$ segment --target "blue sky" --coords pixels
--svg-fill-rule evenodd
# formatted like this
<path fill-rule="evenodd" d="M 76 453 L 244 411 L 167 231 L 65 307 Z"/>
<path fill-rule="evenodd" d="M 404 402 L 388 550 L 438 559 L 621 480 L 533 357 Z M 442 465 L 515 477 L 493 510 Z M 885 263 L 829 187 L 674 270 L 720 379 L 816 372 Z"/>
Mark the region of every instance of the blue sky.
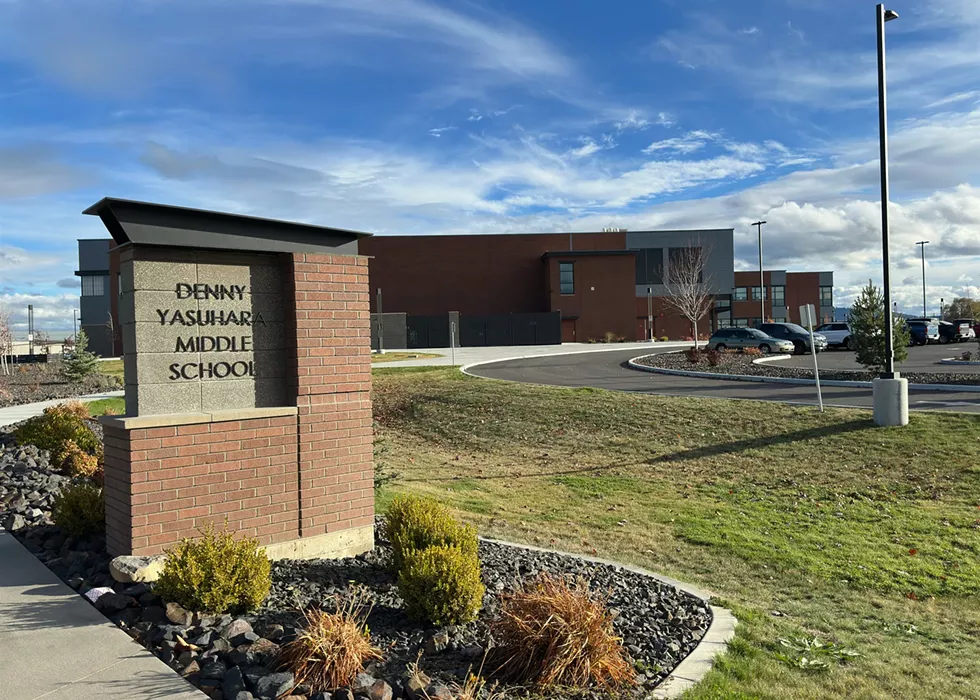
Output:
<path fill-rule="evenodd" d="M 633 229 L 734 226 L 739 267 L 754 265 L 752 221 L 765 217 L 767 267 L 836 271 L 838 302 L 847 304 L 866 279 L 880 280 L 874 3 L 866 0 L 535 0 L 59 0 L 0 0 L 0 297 L 19 323 L 29 302 L 42 326 L 65 329 L 77 300 L 75 238 L 105 236 L 99 221 L 79 212 L 105 194 L 304 221 L 387 234 L 596 230 L 609 225 Z M 889 25 L 895 292 L 902 308 L 921 308 L 917 240 L 929 239 L 929 298 L 980 295 L 980 21 L 969 0 L 919 0 L 894 5 L 902 19 Z"/>

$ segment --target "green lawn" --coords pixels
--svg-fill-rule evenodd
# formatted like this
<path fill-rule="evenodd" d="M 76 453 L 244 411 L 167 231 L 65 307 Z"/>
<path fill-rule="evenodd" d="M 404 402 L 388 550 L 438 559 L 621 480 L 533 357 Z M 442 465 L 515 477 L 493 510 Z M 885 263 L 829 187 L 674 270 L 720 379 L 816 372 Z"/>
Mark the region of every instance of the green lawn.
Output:
<path fill-rule="evenodd" d="M 851 698 L 865 700 L 980 697 L 980 416 L 916 413 L 907 429 L 874 428 L 866 411 L 813 409 L 776 404 L 643 396 L 592 390 L 566 390 L 473 379 L 441 368 L 374 371 L 379 464 L 400 477 L 382 492 L 381 506 L 396 492 L 430 493 L 458 509 L 482 534 L 601 555 L 635 563 L 714 591 L 720 602 L 733 608 L 741 623 L 729 653 L 703 683 L 684 697 L 699 700 Z M 862 655 L 823 671 L 806 671 L 779 661 L 780 638 L 813 637 L 842 644 Z"/>
<path fill-rule="evenodd" d="M 388 351 L 382 354 L 378 353 L 372 353 L 371 358 L 373 364 L 378 364 L 398 361 L 437 358 L 443 355 L 436 353 L 426 353 L 395 351 Z"/>
<path fill-rule="evenodd" d="M 86 404 L 90 413 L 94 417 L 107 414 L 116 415 L 123 415 L 125 412 L 125 400 L 121 397 L 88 402 Z"/>
<path fill-rule="evenodd" d="M 105 360 L 98 363 L 98 371 L 104 374 L 116 377 L 122 381 L 124 381 L 124 375 L 123 360 Z"/>

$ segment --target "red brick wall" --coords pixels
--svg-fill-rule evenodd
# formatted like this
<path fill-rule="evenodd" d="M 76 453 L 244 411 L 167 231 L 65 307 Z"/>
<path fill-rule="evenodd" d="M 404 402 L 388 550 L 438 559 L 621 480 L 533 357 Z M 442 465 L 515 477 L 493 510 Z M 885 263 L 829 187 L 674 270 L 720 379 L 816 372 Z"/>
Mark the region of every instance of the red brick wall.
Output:
<path fill-rule="evenodd" d="M 683 340 L 693 335 L 692 325 L 689 320 L 679 314 L 664 297 L 653 297 L 652 304 L 655 336 L 658 340 L 665 335 L 671 340 Z M 635 306 L 635 339 L 640 340 L 646 339 L 643 335 L 648 308 L 646 296 L 636 297 Z M 712 331 L 712 318 L 710 313 L 699 321 L 698 328 L 699 336 L 708 337 Z"/>
<path fill-rule="evenodd" d="M 576 317 L 576 342 L 586 342 L 590 338 L 597 340 L 604 339 L 606 332 L 611 332 L 628 340 L 634 340 L 635 257 L 631 255 L 589 256 L 571 254 L 549 257 L 547 279 L 550 310 L 560 310 L 563 318 Z M 574 262 L 574 294 L 562 296 L 560 289 L 559 266 L 561 262 Z"/>
<path fill-rule="evenodd" d="M 370 310 L 375 311 L 377 288 L 382 288 L 384 311 L 434 315 L 454 311 L 466 314 L 489 314 L 519 312 L 542 312 L 548 310 L 543 254 L 552 251 L 585 250 L 621 250 L 626 248 L 626 233 L 578 233 L 566 234 L 463 235 L 441 236 L 376 236 L 359 240 L 359 253 L 373 257 L 370 262 Z"/>
<path fill-rule="evenodd" d="M 297 419 L 292 416 L 130 430 L 105 425 L 107 546 L 111 554 L 156 554 L 184 537 L 193 537 L 209 521 L 220 529 L 226 521 L 230 531 L 257 538 L 264 544 L 293 540 L 299 537 L 295 506 L 297 497 Z"/>
<path fill-rule="evenodd" d="M 286 291 L 295 294 L 296 372 L 299 442 L 300 509 L 300 537 L 306 537 L 373 524 L 374 515 L 370 335 L 368 261 L 365 257 L 294 254 Z"/>

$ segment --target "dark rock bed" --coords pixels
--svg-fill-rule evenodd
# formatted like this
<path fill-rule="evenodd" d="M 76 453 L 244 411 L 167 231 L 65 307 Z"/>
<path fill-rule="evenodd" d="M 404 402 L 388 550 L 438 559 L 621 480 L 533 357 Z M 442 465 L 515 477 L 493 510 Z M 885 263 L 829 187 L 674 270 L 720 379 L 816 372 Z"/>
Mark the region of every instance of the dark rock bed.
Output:
<path fill-rule="evenodd" d="M 110 619 L 213 698 L 232 700 L 271 697 L 291 687 L 292 675 L 280 673 L 270 664 L 279 645 L 291 639 L 302 619 L 302 610 L 312 605 L 330 609 L 334 596 L 362 587 L 374 605 L 368 623 L 374 643 L 384 650 L 384 661 L 370 666 L 356 688 L 334 693 L 331 700 L 356 697 L 379 698 L 414 696 L 406 686 L 409 665 L 417 661 L 433 682 L 428 693 L 435 698 L 454 682 L 461 684 L 469 670 L 478 671 L 488 644 L 488 622 L 499 607 L 499 594 L 542 572 L 587 579 L 594 590 L 608 594 L 609 605 L 615 612 L 614 626 L 637 665 L 637 688 L 625 692 L 624 697 L 645 697 L 697 645 L 711 622 L 711 611 L 706 602 L 642 574 L 573 557 L 482 541 L 479 551 L 487 594 L 478 621 L 457 627 L 436 628 L 411 622 L 405 614 L 395 581 L 385 564 L 389 553 L 378 521 L 378 545 L 372 552 L 343 560 L 279 561 L 272 564 L 272 590 L 259 611 L 239 618 L 195 615 L 166 607 L 147 584 L 122 584 L 111 579 L 104 536 L 66 537 L 50 521 L 51 498 L 68 479 L 52 472 L 46 451 L 16 446 L 8 435 L 0 434 L 0 522 L 61 579 L 82 595 L 99 586 L 113 589 L 94 604 Z M 550 698 L 609 698 L 609 691 L 549 691 Z M 504 698 L 536 696 L 532 690 L 513 687 L 497 688 Z M 307 696 L 308 688 L 292 688 L 293 695 Z"/>
<path fill-rule="evenodd" d="M 734 353 L 722 353 L 717 366 L 711 366 L 703 353 L 699 363 L 691 363 L 683 353 L 664 353 L 639 358 L 636 363 L 655 368 L 725 374 L 737 374 L 764 377 L 804 379 L 812 380 L 814 376 L 813 369 L 781 366 L 778 360 L 762 363 L 753 363 L 759 357 Z M 933 373 L 913 372 L 902 372 L 902 376 L 912 383 L 966 385 L 980 385 L 980 374 L 937 372 Z M 820 368 L 820 380 L 851 381 L 870 382 L 881 374 L 858 370 L 829 370 Z"/>

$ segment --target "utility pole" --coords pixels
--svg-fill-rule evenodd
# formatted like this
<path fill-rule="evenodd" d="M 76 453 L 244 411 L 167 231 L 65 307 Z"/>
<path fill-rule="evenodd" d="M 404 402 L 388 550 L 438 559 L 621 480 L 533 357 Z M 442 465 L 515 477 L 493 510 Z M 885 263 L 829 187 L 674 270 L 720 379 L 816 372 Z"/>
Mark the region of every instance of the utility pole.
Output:
<path fill-rule="evenodd" d="M 383 337 L 384 326 L 383 321 L 382 296 L 382 291 L 380 286 L 377 291 L 377 302 L 378 324 L 378 342 L 379 354 L 384 354 Z"/>
<path fill-rule="evenodd" d="M 654 330 L 652 306 L 652 287 L 648 287 L 647 291 L 648 329 L 649 341 L 654 342 Z"/>
<path fill-rule="evenodd" d="M 29 354 L 32 359 L 34 355 L 34 328 L 33 305 L 29 304 L 28 307 L 28 334 Z"/>
<path fill-rule="evenodd" d="M 762 231 L 762 226 L 768 222 L 764 220 L 751 224 L 757 227 L 758 231 L 759 270 L 760 278 L 760 324 L 766 322 L 765 307 L 765 291 L 763 265 L 763 254 Z"/>
<path fill-rule="evenodd" d="M 915 244 L 919 245 L 921 250 L 922 268 L 922 295 L 923 317 L 926 317 L 927 313 L 926 292 L 926 271 L 924 253 L 924 246 L 930 242 L 928 241 L 920 241 Z"/>

